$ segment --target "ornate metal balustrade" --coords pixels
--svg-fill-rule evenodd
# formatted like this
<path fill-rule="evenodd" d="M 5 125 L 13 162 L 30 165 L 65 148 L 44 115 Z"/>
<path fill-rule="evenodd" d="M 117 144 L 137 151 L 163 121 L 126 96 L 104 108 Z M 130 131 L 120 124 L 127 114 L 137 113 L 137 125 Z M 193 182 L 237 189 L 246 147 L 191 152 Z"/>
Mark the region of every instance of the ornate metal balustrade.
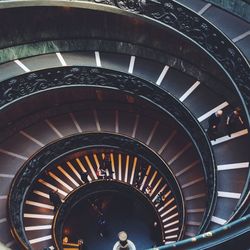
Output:
<path fill-rule="evenodd" d="M 249 85 L 250 79 L 250 68 L 248 62 L 234 44 L 221 32 L 209 22 L 202 17 L 178 3 L 170 0 L 93 0 L 86 0 L 82 1 L 70 3 L 67 1 L 60 2 L 52 1 L 48 4 L 47 0 L 38 2 L 42 6 L 63 6 L 82 7 L 81 2 L 83 3 L 89 2 L 97 4 L 103 4 L 109 6 L 115 6 L 123 10 L 136 14 L 147 17 L 169 27 L 183 35 L 192 42 L 200 47 L 204 51 L 218 64 L 228 77 L 229 81 L 231 81 L 242 100 L 242 104 L 245 108 L 245 114 L 247 118 L 248 127 L 249 129 L 250 89 Z M 2 6 L 8 8 L 19 7 L 24 5 L 23 1 L 18 1 L 15 3 L 11 3 L 7 1 Z M 25 1 L 25 6 L 36 6 L 36 1 Z M 94 5 L 88 6 L 85 3 L 82 8 L 96 9 Z M 242 196 L 241 201 L 245 199 L 248 192 L 246 187 L 246 190 Z M 112 12 L 113 9 L 108 8 L 106 10 Z M 105 11 L 105 7 L 101 9 Z M 249 188 L 249 180 L 247 185 Z"/>
<path fill-rule="evenodd" d="M 202 17 L 178 3 L 170 0 L 164 1 L 166 0 L 83 0 L 83 1 L 69 3 L 67 0 L 59 3 L 55 1 L 47 2 L 39 1 L 40 6 L 65 6 L 80 7 L 83 2 L 82 8 L 96 9 L 95 4 L 104 4 L 102 6 L 102 10 L 111 12 L 114 10 L 107 6 L 115 6 L 122 10 L 124 10 L 137 15 L 148 17 L 152 20 L 155 20 L 159 24 L 165 25 L 182 34 L 194 44 L 198 45 L 201 49 L 207 53 L 209 57 L 215 61 L 228 77 L 228 79 L 233 85 L 241 98 L 247 120 L 248 126 L 249 129 L 250 89 L 249 85 L 250 79 L 250 68 L 248 62 L 234 44 L 221 32 L 209 22 Z M 5 4 L 6 8 L 23 6 L 22 0 L 13 4 L 6 1 Z M 250 185 L 248 176 L 247 187 L 240 200 L 241 203 L 246 197 Z M 25 6 L 36 6 L 36 1 L 25 1 Z M 92 5 L 88 6 L 86 2 L 91 2 Z M 106 10 L 103 6 L 106 5 Z"/>
<path fill-rule="evenodd" d="M 177 203 L 180 209 L 180 214 L 183 219 L 182 228 L 184 225 L 184 201 L 182 197 L 182 193 L 177 181 L 171 171 L 161 159 L 152 151 L 144 145 L 127 137 L 106 133 L 90 133 L 88 134 L 81 134 L 62 139 L 45 147 L 35 155 L 27 162 L 26 162 L 13 181 L 8 201 L 8 209 L 10 222 L 14 235 L 23 246 L 26 249 L 31 249 L 30 245 L 25 235 L 22 214 L 25 195 L 33 183 L 43 171 L 59 159 L 79 150 L 97 148 L 98 146 L 102 148 L 114 148 L 130 154 L 137 155 L 138 157 L 143 159 L 151 165 L 156 167 L 158 170 L 171 186 L 172 192 L 177 199 Z"/>
<path fill-rule="evenodd" d="M 250 67 L 248 62 L 232 42 L 221 32 L 209 22 L 202 17 L 178 3 L 170 0 L 86 0 L 86 1 L 110 5 L 115 6 L 121 9 L 149 17 L 161 23 L 169 26 L 182 33 L 196 43 L 214 59 L 224 71 L 235 86 L 240 90 L 239 95 L 244 98 L 243 105 L 246 104 L 246 111 L 250 109 Z M 248 125 L 250 120 L 249 115 L 247 111 Z"/>
<path fill-rule="evenodd" d="M 134 13 L 144 15 L 169 26 L 184 34 L 208 53 L 220 66 L 228 76 L 239 92 L 239 95 L 243 97 L 242 102 L 245 108 L 249 124 L 250 96 L 250 74 L 249 65 L 237 48 L 220 32 L 208 22 L 201 17 L 177 3 L 173 1 L 141 0 L 130 1 L 128 0 L 121 1 L 95 0 L 96 3 L 102 3 L 116 6 L 122 9 L 130 11 Z M 194 122 L 191 115 L 179 104 L 180 110 L 173 105 L 173 100 L 169 101 L 169 96 L 165 93 L 159 92 L 152 86 L 147 85 L 132 76 L 121 77 L 116 75 L 114 82 L 114 74 L 110 72 L 104 75 L 102 70 L 92 69 L 87 69 L 83 72 L 78 68 L 71 68 L 64 74 L 59 70 L 51 73 L 39 72 L 42 74 L 28 74 L 19 78 L 4 82 L 1 87 L 1 103 L 2 107 L 6 106 L 19 99 L 31 94 L 36 93 L 50 89 L 68 86 L 79 86 L 87 83 L 87 86 L 98 86 L 121 90 L 129 93 L 138 95 L 142 98 L 148 98 L 155 104 L 171 113 L 181 122 L 186 126 L 191 125 L 189 130 L 193 135 L 195 142 L 200 149 L 201 154 L 211 152 L 207 141 L 202 133 L 198 124 Z M 208 179 L 214 181 L 214 168 L 214 163 L 210 154 L 208 158 L 204 158 L 204 165 L 210 166 L 210 171 Z M 23 183 L 27 183 L 29 172 L 24 175 Z M 56 77 L 55 81 L 49 82 L 50 77 Z M 63 80 L 58 76 L 63 74 Z M 112 84 L 107 84 L 110 79 Z M 201 142 L 206 142 L 203 146 Z M 214 184 L 210 183 L 214 188 Z M 19 200 L 23 197 L 19 196 Z"/>
<path fill-rule="evenodd" d="M 221 249 L 223 243 L 225 243 L 230 240 L 239 242 L 240 249 L 248 249 L 248 242 L 241 242 L 241 237 L 245 235 L 245 239 L 249 239 L 250 231 L 250 215 L 246 216 L 241 218 L 217 229 L 182 241 L 164 246 L 159 247 L 156 249 L 163 250 L 174 249 L 178 250 L 187 249 L 193 250 L 202 249 Z M 153 250 L 155 249 L 150 249 Z"/>
<path fill-rule="evenodd" d="M 150 199 L 140 191 L 136 189 L 132 186 L 122 183 L 114 181 L 104 181 L 106 182 L 101 181 L 97 181 L 89 185 L 83 186 L 78 188 L 68 196 L 64 202 L 56 213 L 53 222 L 52 230 L 53 236 L 54 246 L 56 246 L 56 249 L 63 249 L 62 243 L 63 229 L 65 220 L 72 210 L 77 203 L 84 199 L 88 199 L 92 195 L 101 192 L 110 191 L 123 193 L 125 191 L 129 192 L 129 194 L 134 194 L 137 198 L 139 200 L 143 201 L 144 204 L 148 204 L 155 215 L 155 218 L 158 218 L 158 221 L 162 221 L 161 220 L 154 205 Z M 163 235 L 164 229 L 161 224 L 161 231 L 162 235 L 161 238 L 164 239 Z"/>
<path fill-rule="evenodd" d="M 228 77 L 228 80 L 232 82 L 240 97 L 242 97 L 242 104 L 245 108 L 248 125 L 250 121 L 249 113 L 250 107 L 250 88 L 249 84 L 250 80 L 250 67 L 248 62 L 237 48 L 225 35 L 209 22 L 199 15 L 188 9 L 182 5 L 172 0 L 84 0 L 75 2 L 64 1 L 50 1 L 50 4 L 46 1 L 39 1 L 39 6 L 62 6 L 81 7 L 81 2 L 83 8 L 96 9 L 95 5 L 87 5 L 88 2 L 102 5 L 101 11 L 108 11 L 112 12 L 115 9 L 105 8 L 102 6 L 115 6 L 122 10 L 123 10 L 146 17 L 156 21 L 159 24 L 165 25 L 169 27 L 183 35 L 192 42 L 200 47 L 204 51 L 217 63 Z M 28 1 L 18 1 L 14 2 L 4 1 L 2 4 L 2 8 L 8 8 L 28 6 L 36 6 L 37 2 L 33 0 Z"/>
<path fill-rule="evenodd" d="M 30 73 L 10 80 L 2 83 L 0 91 L 0 105 L 3 108 L 21 99 L 31 95 L 41 93 L 47 90 L 69 87 L 100 87 L 109 89 L 115 91 L 119 90 L 147 101 L 177 121 L 190 137 L 199 154 L 202 161 L 205 179 L 209 187 L 208 200 L 212 203 L 208 204 L 208 217 L 203 219 L 206 221 L 202 230 L 206 227 L 214 207 L 216 184 L 216 169 L 210 144 L 205 133 L 198 122 L 185 107 L 182 103 L 168 93 L 162 90 L 148 82 L 139 78 L 123 73 L 99 68 L 85 67 L 68 67 L 66 68 L 58 68 Z"/>

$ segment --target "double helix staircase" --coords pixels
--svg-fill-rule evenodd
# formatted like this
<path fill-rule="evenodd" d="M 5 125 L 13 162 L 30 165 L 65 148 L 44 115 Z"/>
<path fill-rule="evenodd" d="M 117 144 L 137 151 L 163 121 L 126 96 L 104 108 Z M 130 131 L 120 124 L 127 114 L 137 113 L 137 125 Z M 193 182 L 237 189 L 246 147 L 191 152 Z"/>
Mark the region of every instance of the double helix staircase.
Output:
<path fill-rule="evenodd" d="M 1 133 L 0 150 L 0 233 L 0 241 L 12 249 L 19 249 L 18 243 L 13 239 L 8 219 L 8 197 L 11 184 L 26 162 L 30 160 L 38 152 L 54 142 L 79 134 L 92 133 L 110 133 L 128 137 L 145 145 L 158 155 L 168 166 L 177 180 L 182 192 L 186 218 L 184 224 L 184 238 L 193 237 L 200 233 L 206 219 L 210 202 L 208 194 L 210 188 L 199 149 L 192 139 L 187 127 L 183 128 L 170 114 L 163 113 L 147 100 L 141 100 L 139 91 L 138 96 L 125 92 L 113 92 L 104 86 L 80 88 L 75 86 L 71 87 L 75 69 L 82 67 L 110 70 L 142 79 L 172 96 L 190 113 L 205 135 L 210 115 L 222 109 L 224 116 L 219 129 L 218 139 L 209 141 L 216 167 L 216 187 L 211 214 L 206 223 L 206 231 L 214 230 L 233 220 L 241 206 L 245 204 L 245 199 L 248 192 L 249 152 L 248 115 L 245 111 L 244 101 L 237 91 L 218 73 L 222 69 L 216 69 L 212 72 L 208 72 L 215 65 L 204 65 L 204 54 L 201 50 L 201 69 L 198 61 L 191 59 L 187 64 L 187 59 L 167 52 L 165 58 L 160 56 L 164 51 L 158 48 L 157 39 L 153 41 L 156 46 L 149 46 L 146 39 L 135 45 L 134 37 L 118 40 L 119 35 L 110 38 L 104 37 L 84 37 L 79 28 L 75 27 L 79 32 L 73 38 L 59 32 L 56 37 L 46 35 L 32 38 L 31 29 L 23 32 L 31 36 L 1 43 L 2 53 L 0 69 L 0 77 L 2 89 L 0 120 Z M 53 205 L 49 200 L 49 191 L 57 189 L 62 200 L 77 187 L 84 184 L 79 177 L 80 172 L 87 170 L 91 181 L 97 180 L 96 171 L 102 157 L 102 152 L 74 158 L 61 164 L 56 164 L 47 174 L 43 172 L 39 178 L 35 179 L 24 201 L 23 214 L 23 228 L 32 249 L 40 249 L 47 247 L 54 249 L 52 238 Z M 164 225 L 164 238 L 166 244 L 174 242 L 179 238 L 180 225 L 177 221 L 176 205 L 169 188 L 161 174 L 152 166 L 147 166 L 147 171 L 139 190 L 149 185 L 153 188 L 149 195 L 152 202 L 156 207 Z M 211 22 L 231 39 L 249 61 L 249 23 L 204 1 L 179 1 Z M 122 152 L 117 152 L 111 155 L 114 180 L 134 185 L 134 176 L 138 167 L 136 156 L 126 155 Z M 42 77 L 32 86 L 32 78 L 42 72 L 46 75 L 51 71 L 60 73 L 65 69 L 73 69 L 66 77 L 69 83 L 66 89 L 55 86 L 36 93 L 36 87 L 46 85 Z M 244 124 L 229 137 L 225 129 L 225 118 L 238 106 L 242 108 Z M 25 19 L 25 9 L 4 9 L 0 11 L 13 28 L 11 10 L 20 13 L 21 20 Z M 167 199 L 161 206 L 155 203 L 156 194 L 162 190 Z M 89 13 L 84 8 L 93 8 L 84 5 L 82 10 L 77 8 L 78 15 L 75 21 Z M 137 20 L 134 15 L 126 17 L 135 27 L 140 26 L 141 18 Z M 15 29 L 6 31 L 1 24 L 1 30 L 7 32 L 9 40 L 15 36 Z M 58 11 L 65 19 L 71 10 L 65 7 Z M 11 87 L 17 82 L 21 85 L 9 94 L 7 86 Z M 85 44 L 83 48 L 77 48 L 77 41 Z M 200 49 L 190 47 L 191 54 Z M 28 96 L 25 91 L 35 88 Z M 28 16 L 33 12 L 29 6 Z M 110 7 L 106 6 L 107 12 L 111 11 Z M 14 55 L 6 53 L 14 50 Z M 189 47 L 189 41 L 183 45 Z M 47 7 L 52 12 L 54 7 Z M 15 96 L 18 91 L 23 94 Z M 194 58 L 200 58 L 196 53 Z M 19 21 L 24 25 L 26 21 Z"/>

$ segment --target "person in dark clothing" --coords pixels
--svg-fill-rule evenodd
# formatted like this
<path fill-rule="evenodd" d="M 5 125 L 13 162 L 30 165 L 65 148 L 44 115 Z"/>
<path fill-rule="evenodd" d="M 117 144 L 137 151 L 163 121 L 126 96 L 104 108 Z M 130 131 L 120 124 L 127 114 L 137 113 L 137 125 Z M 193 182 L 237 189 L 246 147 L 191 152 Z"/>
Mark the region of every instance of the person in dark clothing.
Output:
<path fill-rule="evenodd" d="M 97 200 L 93 202 L 92 201 L 91 206 L 92 208 L 94 213 L 99 216 L 102 216 L 103 214 L 102 210 L 101 210 L 100 206 L 98 206 L 97 202 L 98 204 L 98 200 Z"/>
<path fill-rule="evenodd" d="M 157 204 L 162 205 L 164 202 L 164 197 L 163 192 L 159 192 L 156 197 L 155 202 Z"/>
<path fill-rule="evenodd" d="M 241 112 L 240 108 L 236 108 L 227 118 L 227 123 L 226 121 L 227 128 L 227 132 L 229 137 L 231 137 L 231 134 L 241 128 L 244 123 L 240 115 L 240 110 Z"/>
<path fill-rule="evenodd" d="M 147 170 L 146 166 L 145 166 L 140 163 L 142 162 L 138 160 L 139 168 L 139 169 L 136 174 L 135 177 L 135 179 L 134 186 L 139 188 L 142 183 L 143 180 L 146 175 L 147 177 Z"/>
<path fill-rule="evenodd" d="M 54 206 L 54 212 L 56 212 L 56 211 L 60 206 L 62 202 L 58 193 L 57 194 L 57 190 L 55 191 L 50 191 L 49 194 L 49 198 L 51 202 Z"/>
<path fill-rule="evenodd" d="M 99 235 L 102 237 L 104 237 L 106 235 L 107 229 L 107 223 L 105 219 L 103 214 L 101 214 L 98 219 L 97 222 Z"/>
<path fill-rule="evenodd" d="M 141 172 L 142 177 L 147 176 L 147 170 L 146 166 L 141 164 L 139 170 L 139 172 Z"/>
<path fill-rule="evenodd" d="M 86 250 L 87 249 L 85 243 L 83 239 L 80 239 L 78 240 L 79 250 Z"/>
<path fill-rule="evenodd" d="M 216 140 L 217 135 L 218 131 L 218 127 L 221 121 L 221 118 L 223 114 L 223 111 L 222 110 L 218 110 L 218 111 L 210 116 L 208 120 L 208 126 L 209 124 L 207 131 L 208 135 L 211 140 Z"/>
<path fill-rule="evenodd" d="M 136 176 L 135 179 L 134 186 L 137 188 L 139 188 L 143 180 L 142 173 L 139 171 Z"/>
<path fill-rule="evenodd" d="M 87 172 L 84 172 L 80 173 L 81 180 L 85 183 L 89 183 L 88 177 L 88 173 Z"/>
<path fill-rule="evenodd" d="M 158 225 L 157 221 L 154 221 L 153 225 L 151 229 L 151 237 L 154 243 L 155 244 L 151 247 L 156 247 L 162 244 L 161 235 L 161 230 L 159 224 Z"/>
<path fill-rule="evenodd" d="M 106 175 L 106 171 L 102 169 L 99 167 L 98 167 L 96 171 L 97 178 L 100 180 L 106 179 L 104 178 L 108 175 Z"/>
<path fill-rule="evenodd" d="M 108 176 L 105 176 L 110 178 L 108 179 L 112 179 L 112 176 L 114 172 L 113 173 L 112 166 L 110 156 L 111 155 L 107 154 L 103 156 L 105 157 L 104 158 L 102 163 L 100 167 L 101 169 L 102 170 L 106 172 L 107 169 L 108 173 Z"/>
<path fill-rule="evenodd" d="M 150 196 L 152 189 L 152 188 L 149 184 L 145 189 L 145 194 L 149 196 Z"/>

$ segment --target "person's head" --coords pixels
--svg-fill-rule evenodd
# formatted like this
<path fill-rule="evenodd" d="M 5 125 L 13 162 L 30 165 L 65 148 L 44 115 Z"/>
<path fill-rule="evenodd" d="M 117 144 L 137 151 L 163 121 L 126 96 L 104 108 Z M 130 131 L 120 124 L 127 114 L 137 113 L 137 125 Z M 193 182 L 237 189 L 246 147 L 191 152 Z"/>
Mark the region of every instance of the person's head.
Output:
<path fill-rule="evenodd" d="M 68 243 L 68 240 L 69 242 L 68 236 L 64 236 L 63 239 L 63 243 Z"/>
<path fill-rule="evenodd" d="M 105 154 L 103 153 L 102 152 L 101 156 L 104 161 L 105 158 Z"/>
<path fill-rule="evenodd" d="M 78 241 L 78 245 L 83 245 L 84 243 L 83 239 L 79 239 Z"/>
<path fill-rule="evenodd" d="M 240 115 L 240 113 L 241 109 L 238 107 L 236 109 L 235 107 L 234 114 L 238 116 Z"/>
<path fill-rule="evenodd" d="M 215 113 L 216 117 L 221 117 L 223 115 L 223 111 L 221 110 L 219 110 Z"/>

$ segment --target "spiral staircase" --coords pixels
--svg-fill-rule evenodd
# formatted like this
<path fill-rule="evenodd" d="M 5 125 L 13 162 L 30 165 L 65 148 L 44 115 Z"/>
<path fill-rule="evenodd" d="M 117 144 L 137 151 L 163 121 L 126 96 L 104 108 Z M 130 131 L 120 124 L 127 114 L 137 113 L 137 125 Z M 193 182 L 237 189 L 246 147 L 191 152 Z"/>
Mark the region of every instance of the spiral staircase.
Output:
<path fill-rule="evenodd" d="M 137 193 L 148 202 L 157 215 L 161 229 L 161 243 L 158 249 L 226 249 L 235 246 L 232 239 L 246 242 L 249 237 L 249 130 L 250 26 L 247 21 L 219 7 L 200 0 L 156 1 L 152 0 L 142 1 L 34 1 L 0 1 L 0 63 L 0 164 L 0 242 L 12 249 L 60 249 L 63 229 L 62 220 L 78 193 L 92 191 L 96 185 L 117 185 L 117 189 L 123 185 Z M 210 140 L 206 132 L 209 116 L 219 110 L 224 110 L 217 140 Z M 226 130 L 226 118 L 236 107 L 240 107 L 244 123 L 228 137 Z M 106 171 L 106 178 L 98 179 L 97 172 L 107 154 L 110 158 L 112 171 Z M 56 212 L 48 194 L 56 189 L 62 201 L 61 208 Z M 142 165 L 145 169 L 140 184 L 135 182 Z M 81 179 L 81 172 L 88 173 L 88 184 Z M 159 205 L 156 199 L 158 193 L 163 193 L 164 199 Z M 248 249 L 249 245 L 243 243 L 241 249 Z"/>

